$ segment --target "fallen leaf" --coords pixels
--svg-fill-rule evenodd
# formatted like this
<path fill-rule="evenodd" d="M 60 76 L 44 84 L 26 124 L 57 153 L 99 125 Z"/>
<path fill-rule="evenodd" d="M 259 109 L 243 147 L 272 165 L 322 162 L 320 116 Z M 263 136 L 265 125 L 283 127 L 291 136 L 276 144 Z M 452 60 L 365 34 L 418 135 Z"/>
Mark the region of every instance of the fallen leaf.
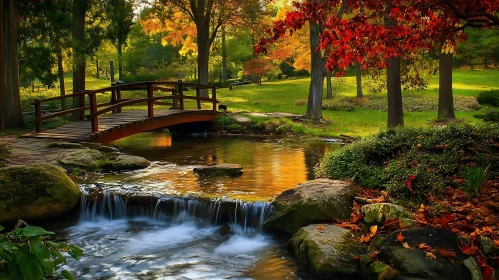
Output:
<path fill-rule="evenodd" d="M 325 227 L 321 225 L 319 225 L 318 227 L 317 225 L 317 229 L 320 231 L 324 231 L 325 229 Z"/>
<path fill-rule="evenodd" d="M 426 256 L 433 260 L 437 259 L 436 258 L 436 257 L 433 253 L 429 252 L 426 252 Z"/>
<path fill-rule="evenodd" d="M 421 251 L 422 250 L 426 252 L 430 252 L 433 251 L 433 248 L 425 243 L 422 243 L 418 245 L 418 247 Z"/>
<path fill-rule="evenodd" d="M 450 249 L 437 249 L 437 253 L 441 256 L 445 258 L 449 258 L 457 256 L 456 255 L 456 253 Z"/>
<path fill-rule="evenodd" d="M 403 247 L 408 249 L 411 248 L 408 244 L 407 242 L 402 242 L 402 245 Z"/>
<path fill-rule="evenodd" d="M 405 241 L 405 237 L 403 235 L 401 231 L 399 234 L 397 234 L 396 238 L 398 242 L 403 242 Z"/>
<path fill-rule="evenodd" d="M 477 249 L 477 247 L 475 246 L 462 246 L 461 249 L 462 253 L 467 255 L 471 255 L 475 254 L 475 253 Z"/>
<path fill-rule="evenodd" d="M 363 235 L 359 238 L 359 242 L 363 243 L 367 243 L 371 240 L 372 236 L 373 235 L 368 234 L 370 235 Z"/>
<path fill-rule="evenodd" d="M 499 246 L 499 240 L 494 240 L 494 244 L 497 246 Z"/>
<path fill-rule="evenodd" d="M 376 251 L 373 251 L 370 255 L 371 258 L 376 258 L 379 253 L 379 250 L 374 250 Z"/>
<path fill-rule="evenodd" d="M 375 225 L 370 227 L 370 231 L 372 235 L 375 235 L 378 229 L 378 227 L 379 226 Z"/>

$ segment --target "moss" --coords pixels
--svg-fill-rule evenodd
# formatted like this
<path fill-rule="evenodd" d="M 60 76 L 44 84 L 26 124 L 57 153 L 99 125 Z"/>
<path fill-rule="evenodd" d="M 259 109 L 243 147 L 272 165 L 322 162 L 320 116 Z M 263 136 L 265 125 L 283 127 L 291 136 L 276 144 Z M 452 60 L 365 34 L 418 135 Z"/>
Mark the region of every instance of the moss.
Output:
<path fill-rule="evenodd" d="M 72 169 L 77 168 L 87 171 L 94 171 L 98 169 L 103 165 L 107 163 L 107 159 L 103 156 L 101 152 L 91 149 L 80 149 L 73 152 L 66 154 L 59 162 L 66 168 L 71 171 Z"/>
<path fill-rule="evenodd" d="M 28 220 L 33 219 L 55 217 L 67 211 L 72 208 L 78 203 L 80 194 L 80 189 L 62 169 L 53 165 L 47 164 L 31 164 L 33 165 L 15 166 L 7 167 L 0 169 L 0 221 L 10 221 L 18 219 L 24 219 Z"/>

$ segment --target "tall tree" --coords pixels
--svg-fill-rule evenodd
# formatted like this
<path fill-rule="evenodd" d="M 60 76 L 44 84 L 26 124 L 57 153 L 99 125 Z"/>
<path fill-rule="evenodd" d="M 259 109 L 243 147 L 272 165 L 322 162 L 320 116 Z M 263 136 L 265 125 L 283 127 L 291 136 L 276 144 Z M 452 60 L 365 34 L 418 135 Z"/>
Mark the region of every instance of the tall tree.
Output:
<path fill-rule="evenodd" d="M 19 85 L 18 50 L 17 42 L 18 36 L 17 30 L 19 23 L 19 14 L 14 5 L 13 0 L 1 0 L 0 27 L 0 53 L 1 51 L 0 60 L 0 130 L 7 128 L 20 128 L 24 127 L 23 117 L 21 107 Z"/>
<path fill-rule="evenodd" d="M 72 11 L 73 15 L 72 32 L 73 69 L 73 93 L 77 93 L 81 91 L 85 90 L 85 59 L 86 55 L 85 30 L 85 17 L 90 4 L 88 0 L 73 0 L 73 4 Z M 73 109 L 81 106 L 79 97 L 73 97 L 72 103 Z M 79 119 L 79 114 L 74 112 L 73 117 L 74 121 Z"/>
<path fill-rule="evenodd" d="M 439 90 L 438 113 L 438 120 L 446 120 L 455 119 L 454 107 L 453 96 L 452 75 L 453 69 L 453 53 L 443 48 L 440 54 L 439 61 Z"/>
<path fill-rule="evenodd" d="M 122 62 L 123 48 L 128 36 L 130 33 L 133 22 L 134 13 L 133 12 L 133 1 L 127 0 L 106 0 L 105 7 L 107 18 L 109 23 L 107 29 L 107 36 L 116 48 L 118 53 L 118 76 L 121 81 L 123 78 L 123 69 Z"/>

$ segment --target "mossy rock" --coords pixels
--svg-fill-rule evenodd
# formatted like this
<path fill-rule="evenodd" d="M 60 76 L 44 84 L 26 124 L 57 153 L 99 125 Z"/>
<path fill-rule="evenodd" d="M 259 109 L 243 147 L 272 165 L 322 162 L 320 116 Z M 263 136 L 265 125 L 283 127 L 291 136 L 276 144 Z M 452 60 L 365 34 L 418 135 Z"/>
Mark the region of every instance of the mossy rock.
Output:
<path fill-rule="evenodd" d="M 146 168 L 150 166 L 151 162 L 144 158 L 143 157 L 127 155 L 120 155 L 114 160 L 109 161 L 105 163 L 101 166 L 104 170 L 111 171 L 137 170 Z"/>
<path fill-rule="evenodd" d="M 455 280 L 466 280 L 471 279 L 471 273 L 463 262 L 469 257 L 461 252 L 458 236 L 453 232 L 446 229 L 427 227 L 414 227 L 395 231 L 386 236 L 378 249 L 378 259 L 384 263 L 388 264 L 399 272 L 395 279 L 406 280 L 424 279 Z M 434 249 L 435 259 L 428 257 L 425 251 L 417 249 L 422 242 Z M 438 252 L 439 249 L 451 250 L 457 255 L 451 259 L 441 256 Z M 402 233 L 409 248 L 404 247 L 402 243 L 398 241 L 397 235 Z"/>
<path fill-rule="evenodd" d="M 0 223 L 12 223 L 19 219 L 36 222 L 60 216 L 72 209 L 78 204 L 80 197 L 80 189 L 62 169 L 56 166 L 49 164 L 33 164 L 29 165 L 19 165 L 6 167 L 0 169 Z"/>
<path fill-rule="evenodd" d="M 480 235 L 480 245 L 482 250 L 485 255 L 499 255 L 499 246 L 495 245 L 493 240 L 487 237 L 482 235 L 481 237 Z"/>
<path fill-rule="evenodd" d="M 315 223 L 319 223 L 330 222 L 334 220 L 346 220 L 350 217 L 352 210 L 355 191 L 349 182 L 325 179 L 319 179 L 302 183 L 292 189 L 285 191 L 275 198 L 272 204 L 273 210 L 270 216 L 265 220 L 264 224 L 265 230 L 286 232 L 292 234 L 302 227 Z"/>
<path fill-rule="evenodd" d="M 360 275 L 360 268 L 358 262 L 355 261 L 355 257 L 365 254 L 367 250 L 366 246 L 354 239 L 350 231 L 337 226 L 330 225 L 313 224 L 302 228 L 292 237 L 288 244 L 288 249 L 292 251 L 299 263 L 305 270 L 309 271 L 322 279 L 339 276 L 343 277 L 347 276 L 352 278 Z"/>
<path fill-rule="evenodd" d="M 383 225 L 385 221 L 390 220 L 399 219 L 402 224 L 406 227 L 417 226 L 417 221 L 413 219 L 414 217 L 409 213 L 401 206 L 393 204 L 387 203 L 376 203 L 372 204 L 365 205 L 361 208 L 361 212 L 364 217 L 364 222 L 369 225 Z"/>
<path fill-rule="evenodd" d="M 101 165 L 106 162 L 106 158 L 102 154 L 102 153 L 96 150 L 90 149 L 80 149 L 75 151 L 67 153 L 59 162 L 66 168 L 70 171 L 76 168 L 86 171 L 94 171 L 100 168 Z"/>

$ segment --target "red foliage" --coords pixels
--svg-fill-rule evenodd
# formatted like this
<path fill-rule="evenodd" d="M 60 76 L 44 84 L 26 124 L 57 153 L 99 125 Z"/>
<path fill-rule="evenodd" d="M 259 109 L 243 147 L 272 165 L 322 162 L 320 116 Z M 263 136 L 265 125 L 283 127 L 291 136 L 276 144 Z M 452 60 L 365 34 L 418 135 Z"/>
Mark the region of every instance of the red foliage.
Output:
<path fill-rule="evenodd" d="M 420 50 L 433 49 L 444 41 L 449 45 L 454 45 L 457 38 L 466 39 L 462 31 L 466 27 L 490 27 L 499 25 L 499 18 L 496 14 L 499 10 L 499 0 L 472 0 L 468 1 L 454 0 L 445 1 L 435 0 L 412 0 L 390 1 L 392 6 L 387 6 L 387 0 L 350 0 L 345 2 L 351 15 L 346 19 L 342 18 L 341 13 L 333 12 L 340 9 L 343 0 L 328 0 L 324 1 L 310 0 L 301 2 L 293 2 L 294 10 L 287 13 L 286 19 L 275 22 L 273 28 L 267 31 L 267 38 L 262 38 L 255 48 L 256 52 L 266 52 L 268 46 L 287 34 L 291 34 L 298 29 L 302 28 L 307 21 L 321 23 L 323 27 L 321 35 L 321 48 L 327 50 L 328 56 L 327 68 L 332 71 L 337 70 L 340 75 L 355 62 L 361 63 L 363 68 L 380 69 L 387 67 L 386 59 L 390 57 L 402 57 L 409 58 Z"/>

